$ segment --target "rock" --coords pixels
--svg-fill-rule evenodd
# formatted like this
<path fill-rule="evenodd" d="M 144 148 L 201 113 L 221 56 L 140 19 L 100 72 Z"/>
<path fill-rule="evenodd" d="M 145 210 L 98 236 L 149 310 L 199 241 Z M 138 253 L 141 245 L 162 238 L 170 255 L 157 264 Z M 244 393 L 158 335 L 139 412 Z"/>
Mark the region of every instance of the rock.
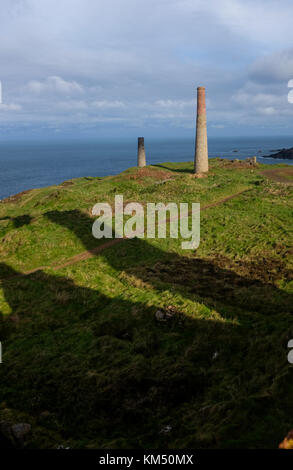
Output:
<path fill-rule="evenodd" d="M 245 161 L 251 165 L 255 165 L 257 162 L 257 157 L 255 156 L 251 157 L 246 158 L 246 160 Z"/>
<path fill-rule="evenodd" d="M 264 158 L 268 158 L 285 159 L 293 159 L 293 146 L 292 148 L 286 149 L 284 148 L 280 150 L 276 153 L 269 155 L 265 155 Z"/>
<path fill-rule="evenodd" d="M 28 435 L 31 430 L 31 425 L 26 423 L 21 423 L 13 424 L 7 421 L 0 421 L 0 448 L 11 448 L 18 447 L 23 448 Z"/>
<path fill-rule="evenodd" d="M 176 316 L 176 314 L 178 314 L 177 310 L 171 305 L 169 305 L 166 310 L 165 315 L 167 319 L 170 319 Z"/>
<path fill-rule="evenodd" d="M 163 311 L 159 310 L 157 310 L 155 314 L 157 320 L 160 321 L 166 321 L 165 313 Z"/>
<path fill-rule="evenodd" d="M 161 429 L 160 434 L 167 434 L 171 432 L 172 428 L 172 426 L 168 425 L 165 426 L 165 427 Z"/>
<path fill-rule="evenodd" d="M 31 431 L 31 425 L 27 423 L 19 423 L 11 426 L 11 431 L 17 443 L 20 447 L 23 447 L 27 438 Z"/>
<path fill-rule="evenodd" d="M 155 314 L 156 320 L 160 322 L 169 322 L 174 321 L 180 325 L 184 324 L 184 317 L 181 312 L 177 310 L 177 308 L 171 305 L 170 305 L 164 310 L 157 310 Z"/>

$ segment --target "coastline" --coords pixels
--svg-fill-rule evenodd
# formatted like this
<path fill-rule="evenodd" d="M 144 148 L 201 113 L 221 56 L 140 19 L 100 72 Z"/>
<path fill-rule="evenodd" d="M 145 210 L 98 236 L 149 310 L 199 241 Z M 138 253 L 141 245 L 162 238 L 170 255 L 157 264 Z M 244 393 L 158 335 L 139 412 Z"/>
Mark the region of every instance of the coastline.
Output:
<path fill-rule="evenodd" d="M 0 142 L 0 201 L 26 190 L 60 184 L 64 181 L 89 175 L 101 177 L 120 173 L 127 168 L 136 165 L 137 141 L 133 138 L 127 139 L 118 139 L 114 141 L 96 139 L 96 141 L 49 141 L 29 142 Z M 209 158 L 245 159 L 256 155 L 259 162 L 266 164 L 272 163 L 293 164 L 292 160 L 279 160 L 267 158 L 263 158 L 263 155 L 269 155 L 272 149 L 289 148 L 293 146 L 293 140 L 291 136 L 269 137 L 221 137 L 209 137 L 208 142 Z M 145 147 L 147 164 L 158 164 L 162 162 L 184 162 L 193 160 L 195 140 L 192 136 L 187 138 L 145 138 Z M 237 153 L 233 151 L 237 148 Z"/>
<path fill-rule="evenodd" d="M 56 186 L 60 189 L 74 183 L 75 180 L 86 178 L 102 178 L 111 176 L 115 176 L 112 174 L 101 176 L 83 176 L 75 178 L 71 178 L 70 180 L 66 180 L 59 183 L 51 184 L 34 188 L 30 188 L 19 192 L 0 199 L 0 204 L 6 204 L 15 202 L 22 199 L 23 196 L 30 193 L 35 190 L 39 190 Z M 265 167 L 261 173 L 265 175 L 265 176 L 269 176 L 270 173 L 278 168 L 290 169 L 291 166 L 293 166 L 293 159 L 291 163 L 284 163 L 280 162 L 276 163 L 268 163 L 266 162 L 262 163 L 258 161 L 258 164 L 265 166 Z M 285 178 L 281 178 L 278 182 L 286 182 Z M 232 161 L 232 159 L 227 157 L 222 160 Z M 124 171 L 130 168 L 127 168 L 116 174 L 117 176 Z M 271 158 L 269 157 L 259 156 L 256 158 Z M 210 161 L 215 160 L 219 158 L 209 158 Z M 244 161 L 244 159 L 239 159 L 239 162 Z M 272 178 L 276 181 L 279 180 L 276 178 Z M 274 165 L 274 169 L 269 168 Z M 274 158 L 280 160 L 282 158 Z M 235 157 L 234 160 L 238 160 Z M 147 166 L 152 166 L 151 164 Z"/>

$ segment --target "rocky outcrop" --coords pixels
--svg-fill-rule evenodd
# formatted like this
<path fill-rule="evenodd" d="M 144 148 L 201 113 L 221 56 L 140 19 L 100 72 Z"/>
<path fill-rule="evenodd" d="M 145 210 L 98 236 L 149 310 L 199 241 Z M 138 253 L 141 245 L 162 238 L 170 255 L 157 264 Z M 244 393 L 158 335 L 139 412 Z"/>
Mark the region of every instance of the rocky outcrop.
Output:
<path fill-rule="evenodd" d="M 0 421 L 0 448 L 4 449 L 5 448 L 23 448 L 28 437 L 31 432 L 31 425 L 27 423 L 22 423 L 12 424 L 6 421 Z"/>
<path fill-rule="evenodd" d="M 24 447 L 25 441 L 26 441 L 28 436 L 31 432 L 31 425 L 27 423 L 19 423 L 11 426 L 11 431 L 16 443 L 18 447 Z"/>
<path fill-rule="evenodd" d="M 286 149 L 284 148 L 280 150 L 276 153 L 269 155 L 265 155 L 264 158 L 268 158 L 285 159 L 293 159 L 293 146 L 292 148 Z"/>
<path fill-rule="evenodd" d="M 250 165 L 256 165 L 257 161 L 257 160 L 256 156 L 252 156 L 254 157 L 249 157 L 244 160 Z"/>

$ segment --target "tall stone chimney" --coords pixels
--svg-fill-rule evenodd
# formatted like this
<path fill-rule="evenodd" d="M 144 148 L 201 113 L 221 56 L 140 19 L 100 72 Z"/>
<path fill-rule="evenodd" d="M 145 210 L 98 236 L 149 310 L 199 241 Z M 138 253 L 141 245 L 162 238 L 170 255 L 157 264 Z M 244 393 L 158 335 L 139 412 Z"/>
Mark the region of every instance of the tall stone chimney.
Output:
<path fill-rule="evenodd" d="M 146 166 L 146 160 L 144 144 L 144 137 L 138 137 L 138 150 L 137 165 L 138 167 L 142 167 Z"/>
<path fill-rule="evenodd" d="M 196 174 L 208 172 L 208 156 L 207 133 L 206 115 L 205 92 L 205 87 L 197 87 L 197 108 L 196 131 L 196 136 L 195 159 L 195 166 L 194 170 Z"/>

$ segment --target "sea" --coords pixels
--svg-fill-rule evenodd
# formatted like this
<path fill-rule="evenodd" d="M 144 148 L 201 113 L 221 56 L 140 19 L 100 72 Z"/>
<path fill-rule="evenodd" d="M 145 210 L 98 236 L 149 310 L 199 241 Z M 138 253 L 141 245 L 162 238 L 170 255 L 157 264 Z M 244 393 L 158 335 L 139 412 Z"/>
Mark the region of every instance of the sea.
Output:
<path fill-rule="evenodd" d="M 25 190 L 57 184 L 70 179 L 85 176 L 100 176 L 113 175 L 136 165 L 137 153 L 137 139 L 122 139 L 120 140 L 112 140 L 48 141 L 0 142 L 0 200 Z M 262 157 L 283 148 L 293 147 L 293 136 L 277 137 L 210 137 L 208 142 L 209 152 L 209 158 L 216 157 L 241 160 L 256 155 L 259 162 L 271 164 L 284 163 L 292 165 L 293 160 L 280 160 Z M 180 162 L 194 160 L 194 139 L 182 138 L 166 138 L 164 139 L 145 139 L 146 158 L 148 164 L 156 164 L 164 162 Z"/>

